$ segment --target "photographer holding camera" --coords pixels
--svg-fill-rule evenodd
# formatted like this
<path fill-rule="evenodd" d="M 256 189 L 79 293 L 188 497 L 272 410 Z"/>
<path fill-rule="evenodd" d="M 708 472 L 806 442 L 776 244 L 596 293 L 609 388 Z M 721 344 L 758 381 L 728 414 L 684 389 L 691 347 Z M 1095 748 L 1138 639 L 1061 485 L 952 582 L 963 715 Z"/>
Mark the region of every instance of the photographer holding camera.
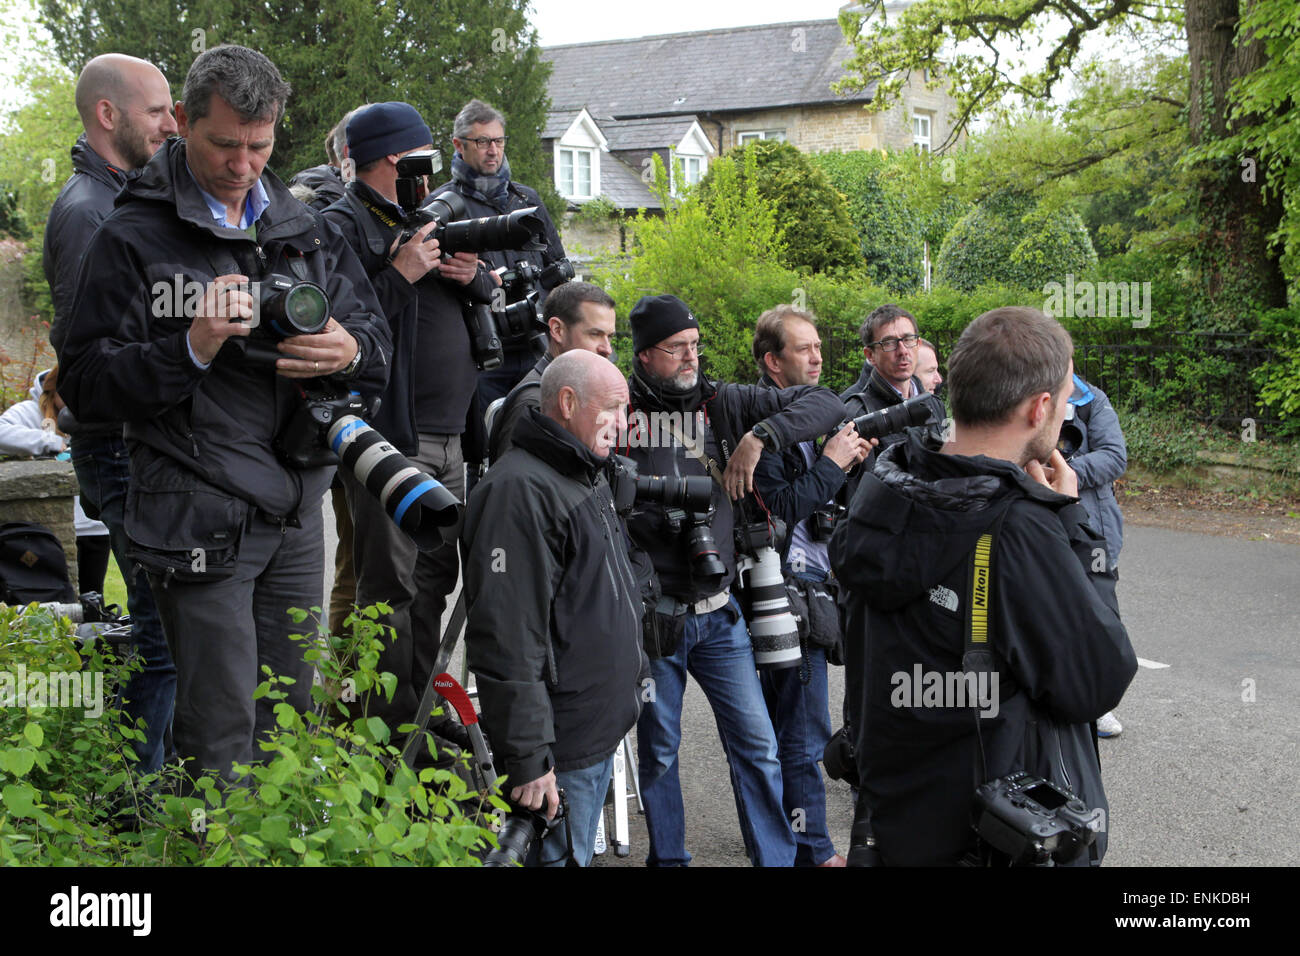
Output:
<path fill-rule="evenodd" d="M 264 665 L 296 682 L 286 688 L 289 704 L 309 707 L 312 669 L 289 636 L 309 626 L 292 622 L 285 610 L 320 605 L 323 579 L 322 502 L 333 468 L 294 468 L 283 461 L 277 445 L 302 404 L 301 387 L 328 375 L 356 387 L 381 388 L 388 370 L 390 339 L 368 280 L 351 249 L 321 215 L 297 201 L 266 167 L 290 89 L 270 59 L 250 49 L 223 44 L 195 58 L 175 110 L 182 139 L 168 141 L 121 194 L 87 249 L 62 351 L 64 374 L 59 391 L 80 420 L 124 419 L 132 467 L 125 519 L 133 559 L 146 568 L 177 670 L 174 739 L 180 756 L 233 782 L 232 762 L 249 763 L 262 757 L 254 737 L 276 726 L 272 698 L 252 699 Z M 310 313 L 315 331 L 295 335 L 282 324 L 302 321 Z M 270 332 L 273 325 L 286 330 L 281 341 Z"/>
<path fill-rule="evenodd" d="M 546 249 L 487 251 L 481 256 L 499 276 L 505 273 L 506 283 L 497 297 L 501 305 L 520 303 L 522 291 L 541 289 L 541 295 L 572 276 L 559 235 L 536 190 L 511 180 L 506 151 L 505 119 L 501 113 L 476 98 L 464 106 L 454 119 L 453 136 L 452 180 L 437 188 L 435 194 L 451 188 L 463 198 L 469 217 L 495 217 L 535 205 L 543 222 Z M 541 334 L 545 331 L 529 321 L 507 323 L 498 320 L 497 324 L 505 356 L 501 366 L 481 373 L 478 388 L 479 409 L 484 410 L 496 399 L 506 396 L 542 354 Z M 522 275 L 512 284 L 508 275 L 522 271 L 541 274 L 535 278 Z M 502 311 L 494 301 L 493 312 Z"/>
<path fill-rule="evenodd" d="M 803 808 L 805 827 L 796 831 L 796 866 L 844 867 L 844 857 L 836 852 L 827 828 L 824 785 L 818 762 L 831 735 L 827 662 L 842 664 L 839 614 L 827 553 L 827 541 L 848 485 L 848 472 L 866 459 L 876 441 L 861 438 L 851 423 L 832 436 L 819 451 L 813 442 L 801 442 L 778 453 L 764 451 L 754 473 L 754 482 L 766 506 L 792 530 L 782 554 L 782 572 L 805 625 L 803 660 L 800 666 L 763 670 L 759 676 L 778 742 L 783 784 L 783 802 L 787 816 Z M 758 384 L 774 388 L 818 384 L 822 370 L 821 343 L 812 314 L 782 304 L 761 314 L 755 326 L 753 353 L 762 375 Z"/>
<path fill-rule="evenodd" d="M 915 318 L 899 306 L 890 304 L 881 306 L 872 311 L 862 325 L 859 332 L 863 345 L 863 352 L 872 370 L 868 373 L 865 368 L 858 381 L 840 396 L 853 417 L 897 405 L 927 392 L 917 375 L 920 338 Z M 932 410 L 926 425 L 941 425 L 948 415 L 941 401 L 930 395 L 927 400 Z M 880 444 L 881 450 L 905 439 L 905 431 L 899 431 L 881 437 Z M 868 460 L 868 470 L 874 463 L 875 455 Z"/>
<path fill-rule="evenodd" d="M 601 356 L 579 348 L 551 361 L 541 379 L 541 412 L 528 408 L 515 427 L 512 447 L 471 492 L 464 527 L 467 662 L 476 675 L 484 722 L 513 802 L 554 817 L 560 788 L 566 793 L 574 859 L 588 866 L 617 746 L 635 722 L 642 701 L 641 592 L 629 558 L 625 530 L 615 509 L 609 482 L 609 453 L 626 423 L 627 386 L 617 368 Z M 540 849 L 542 865 L 564 865 L 566 853 L 564 835 L 551 830 Z"/>
<path fill-rule="evenodd" d="M 1092 722 L 1117 704 L 1137 669 L 1136 657 L 1117 610 L 1114 573 L 1095 562 L 1094 549 L 1105 548 L 1078 499 L 1077 478 L 1056 447 L 1073 384 L 1071 337 L 1059 323 L 1034 309 L 994 309 L 970 323 L 951 354 L 948 378 L 955 430 L 947 444 L 918 430 L 882 453 L 874 473 L 867 474 L 830 543 L 831 566 L 848 592 L 847 693 L 859 695 L 854 739 L 861 790 L 854 839 L 869 824 L 881 862 L 889 865 L 1015 862 L 1099 863 L 1106 849 L 1106 803 Z"/>
<path fill-rule="evenodd" d="M 461 305 L 462 293 L 485 302 L 495 285 L 472 251 L 445 256 L 432 233 L 437 223 L 426 222 L 405 242 L 399 241 L 404 221 L 414 211 L 398 205 L 398 162 L 404 155 L 432 148 L 430 131 L 415 108 L 403 102 L 385 102 L 360 110 L 346 123 L 348 154 L 356 166 L 356 179 L 346 185 L 344 198 L 325 211 L 325 217 L 338 226 L 371 280 L 393 338 L 393 368 L 372 426 L 399 450 L 459 498 L 465 497 L 461 435 L 475 390 L 477 373 Z M 367 703 L 367 713 L 382 717 L 392 729 L 413 719 L 439 645 L 446 598 L 456 587 L 459 563 L 454 535 L 433 551 L 422 551 L 385 515 L 384 506 L 345 470 L 341 476 L 354 527 L 353 546 L 357 603 L 363 607 L 382 601 L 393 609 L 387 619 L 397 636 L 382 652 L 378 668 L 394 673 L 399 680 L 390 702 L 377 693 Z"/>
<path fill-rule="evenodd" d="M 650 557 L 663 592 L 658 607 L 646 620 L 654 695 L 637 722 L 640 778 L 650 840 L 649 865 L 686 865 L 691 859 L 685 847 L 684 812 L 678 772 L 682 697 L 688 671 L 707 693 L 727 756 L 745 847 L 755 866 L 790 866 L 796 854 L 792 826 L 781 805 L 782 785 L 775 738 L 759 684 L 754 648 L 731 587 L 736 578 L 736 521 L 731 502 L 753 491 L 752 474 L 763 450 L 779 451 L 798 441 L 820 437 L 842 421 L 845 409 L 829 390 L 807 386 L 780 390 L 710 381 L 700 373 L 699 324 L 685 303 L 670 295 L 644 296 L 629 314 L 636 361 L 629 383 L 633 416 L 627 451 L 642 475 L 715 477 L 710 512 L 688 516 L 659 505 L 641 505 L 627 517 L 632 540 Z"/>

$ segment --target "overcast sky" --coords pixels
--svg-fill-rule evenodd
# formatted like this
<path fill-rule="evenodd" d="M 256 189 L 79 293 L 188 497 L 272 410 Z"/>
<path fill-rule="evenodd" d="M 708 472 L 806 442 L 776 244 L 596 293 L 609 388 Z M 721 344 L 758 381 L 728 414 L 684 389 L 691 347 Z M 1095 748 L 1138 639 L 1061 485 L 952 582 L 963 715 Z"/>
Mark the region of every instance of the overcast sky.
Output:
<path fill-rule="evenodd" d="M 845 0 L 812 0 L 794 5 L 787 0 L 634 0 L 630 3 L 605 0 L 532 0 L 532 19 L 543 46 L 586 42 L 749 25 L 835 18 Z"/>

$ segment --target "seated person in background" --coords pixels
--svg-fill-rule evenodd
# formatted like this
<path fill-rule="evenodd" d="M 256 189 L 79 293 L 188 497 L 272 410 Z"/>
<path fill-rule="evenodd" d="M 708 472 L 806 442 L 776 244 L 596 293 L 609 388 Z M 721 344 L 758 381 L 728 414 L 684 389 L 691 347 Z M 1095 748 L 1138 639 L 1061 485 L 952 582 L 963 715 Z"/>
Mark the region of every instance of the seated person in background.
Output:
<path fill-rule="evenodd" d="M 30 391 L 31 397 L 8 408 L 0 416 L 0 455 L 27 457 L 52 457 L 67 451 L 67 436 L 57 430 L 57 417 L 64 404 L 56 392 L 58 365 L 38 374 Z M 76 534 L 79 591 L 83 593 L 94 591 L 102 594 L 109 553 L 108 528 L 102 523 L 86 516 L 82 509 L 79 496 L 74 496 L 73 503 Z"/>

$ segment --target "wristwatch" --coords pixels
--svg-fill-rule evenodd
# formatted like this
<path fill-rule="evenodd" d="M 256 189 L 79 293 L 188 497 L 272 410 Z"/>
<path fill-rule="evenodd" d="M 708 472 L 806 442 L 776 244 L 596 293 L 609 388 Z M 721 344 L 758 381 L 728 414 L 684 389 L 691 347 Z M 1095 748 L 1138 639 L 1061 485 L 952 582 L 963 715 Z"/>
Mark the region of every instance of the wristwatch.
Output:
<path fill-rule="evenodd" d="M 765 449 L 771 452 L 779 452 L 780 448 L 776 436 L 764 422 L 759 422 L 752 427 L 751 433 L 762 442 Z"/>
<path fill-rule="evenodd" d="M 357 345 L 357 349 L 353 359 L 342 369 L 337 374 L 346 377 L 351 377 L 357 372 L 362 360 L 362 349 L 360 341 L 353 338 Z"/>

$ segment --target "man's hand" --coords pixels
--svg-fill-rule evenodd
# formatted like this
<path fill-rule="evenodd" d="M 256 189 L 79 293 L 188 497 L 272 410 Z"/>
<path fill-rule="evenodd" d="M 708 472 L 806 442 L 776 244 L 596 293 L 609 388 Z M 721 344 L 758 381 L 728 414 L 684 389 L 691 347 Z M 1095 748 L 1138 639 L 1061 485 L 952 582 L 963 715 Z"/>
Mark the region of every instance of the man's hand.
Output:
<path fill-rule="evenodd" d="M 526 784 L 514 788 L 511 792 L 511 799 L 518 805 L 531 810 L 539 810 L 545 803 L 547 819 L 553 819 L 559 807 L 559 797 L 554 769 L 543 776 Z"/>
<path fill-rule="evenodd" d="M 278 349 L 287 357 L 276 360 L 277 373 L 288 378 L 309 378 L 331 374 L 346 367 L 357 353 L 359 348 L 357 340 L 331 317 L 322 331 L 314 334 L 289 337 L 278 343 Z"/>
<path fill-rule="evenodd" d="M 429 222 L 422 227 L 406 242 L 399 247 L 396 239 L 389 253 L 394 256 L 392 265 L 409 283 L 413 284 L 438 267 L 441 259 L 441 250 L 437 239 L 425 239 L 437 226 L 437 222 Z"/>
<path fill-rule="evenodd" d="M 873 448 L 879 444 L 879 440 L 874 438 L 869 440 L 863 438 L 857 433 L 855 424 L 851 422 L 826 442 L 822 454 L 846 472 L 865 460 Z"/>
<path fill-rule="evenodd" d="M 251 329 L 244 321 L 253 318 L 253 299 L 247 287 L 248 277 L 238 274 L 226 274 L 215 278 L 208 284 L 188 332 L 190 348 L 203 365 L 211 363 L 227 339 L 232 336 L 248 336 Z"/>
<path fill-rule="evenodd" d="M 736 500 L 753 489 L 752 477 L 764 447 L 763 443 L 750 431 L 740 441 L 731 457 L 723 474 L 723 483 L 725 491 L 731 499 Z"/>
<path fill-rule="evenodd" d="M 1026 466 L 1025 470 L 1031 477 L 1058 493 L 1071 497 L 1078 497 L 1077 476 L 1065 460 L 1058 449 L 1054 448 L 1046 466 L 1036 460 L 1031 460 Z"/>
<path fill-rule="evenodd" d="M 440 274 L 445 278 L 456 282 L 462 285 L 469 285 L 474 279 L 476 275 L 479 261 L 475 254 L 468 252 L 457 252 L 443 259 L 437 267 Z"/>

